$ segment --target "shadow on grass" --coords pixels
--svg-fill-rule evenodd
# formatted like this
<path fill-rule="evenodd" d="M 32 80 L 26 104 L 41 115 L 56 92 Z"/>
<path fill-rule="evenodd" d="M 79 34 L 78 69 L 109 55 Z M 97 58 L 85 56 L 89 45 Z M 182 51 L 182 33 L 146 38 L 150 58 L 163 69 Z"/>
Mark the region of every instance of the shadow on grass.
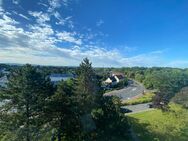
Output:
<path fill-rule="evenodd" d="M 134 133 L 137 137 L 139 140 L 140 141 L 187 141 L 188 139 L 188 127 L 179 132 L 179 134 L 175 134 L 171 133 L 170 130 L 174 130 L 173 129 L 169 127 L 168 132 L 169 130 L 169 133 L 164 133 L 160 131 L 159 132 L 155 132 L 155 131 L 150 129 L 151 127 L 151 125 L 147 123 L 139 123 L 139 120 L 135 118 L 131 117 L 129 117 L 129 121 Z M 171 123 L 174 124 L 176 123 Z M 153 126 L 152 128 L 154 128 Z"/>

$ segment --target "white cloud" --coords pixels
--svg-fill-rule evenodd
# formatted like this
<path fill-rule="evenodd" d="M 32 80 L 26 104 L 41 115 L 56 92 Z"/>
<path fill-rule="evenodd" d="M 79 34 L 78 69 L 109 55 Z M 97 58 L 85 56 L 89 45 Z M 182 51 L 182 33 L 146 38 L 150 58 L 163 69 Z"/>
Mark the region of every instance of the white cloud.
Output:
<path fill-rule="evenodd" d="M 61 16 L 59 12 L 56 11 L 53 13 L 54 17 L 59 21 L 55 23 L 58 25 L 64 25 L 66 21 L 66 19 L 64 20 Z"/>
<path fill-rule="evenodd" d="M 61 7 L 62 5 L 67 6 L 68 6 L 68 4 L 70 0 L 48 0 L 50 6 L 49 10 L 53 10 Z"/>
<path fill-rule="evenodd" d="M 94 66 L 107 66 L 105 67 L 113 66 L 117 67 L 124 66 L 142 66 L 140 65 L 149 66 L 156 65 L 160 64 L 158 54 L 159 56 L 159 51 L 127 58 L 122 56 L 118 50 L 107 50 L 101 47 L 97 46 L 86 46 L 86 48 L 82 47 L 77 46 L 73 46 L 69 48 L 58 47 L 55 43 L 59 42 L 60 39 L 52 36 L 56 34 L 50 25 L 45 24 L 45 26 L 35 25 L 30 25 L 29 28 L 30 31 L 25 31 L 24 29 L 15 27 L 19 23 L 13 20 L 7 16 L 6 18 L 2 19 L 1 23 L 7 23 L 5 24 L 1 24 L 0 33 L 0 58 L 1 62 L 18 63 L 28 63 L 46 65 L 78 65 L 83 58 L 86 57 L 90 58 Z M 69 42 L 75 42 L 76 44 L 80 44 L 78 40 L 74 37 L 77 33 L 62 32 L 62 34 L 58 33 L 62 40 Z"/>
<path fill-rule="evenodd" d="M 3 7 L 3 0 L 0 0 L 0 15 L 3 15 L 4 10 Z"/>
<path fill-rule="evenodd" d="M 27 20 L 30 20 L 28 17 L 22 14 L 18 14 L 19 16 Z"/>
<path fill-rule="evenodd" d="M 49 3 L 50 5 L 53 9 L 61 7 L 60 0 L 49 0 Z"/>
<path fill-rule="evenodd" d="M 3 4 L 3 0 L 0 0 L 0 6 L 4 5 Z"/>
<path fill-rule="evenodd" d="M 48 6 L 48 5 L 41 2 L 38 2 L 38 5 L 41 5 L 47 8 Z"/>
<path fill-rule="evenodd" d="M 161 57 L 161 54 L 156 54 L 152 52 L 147 53 L 134 56 L 120 59 L 121 65 L 122 66 L 126 66 L 130 67 L 135 66 L 143 66 L 148 67 L 159 66 L 163 64 L 164 63 Z"/>
<path fill-rule="evenodd" d="M 29 11 L 30 17 L 31 15 L 35 22 L 34 24 L 28 24 L 26 28 L 20 27 L 20 22 L 15 20 L 10 17 L 12 16 L 5 13 L 0 17 L 0 61 L 7 63 L 28 63 L 46 65 L 78 65 L 84 57 L 88 57 L 92 61 L 94 66 L 105 66 L 107 67 L 112 66 L 116 67 L 125 66 L 157 66 L 163 63 L 160 56 L 164 52 L 160 51 L 150 52 L 149 53 L 128 57 L 123 56 L 119 50 L 115 49 L 108 50 L 99 45 L 94 44 L 94 45 L 85 44 L 85 40 L 90 41 L 89 36 L 90 34 L 92 39 L 99 35 L 96 33 L 85 34 L 83 35 L 74 31 L 70 32 L 64 30 L 60 31 L 53 28 L 50 24 L 51 16 L 53 16 L 60 22 L 64 22 L 64 24 L 72 22 L 71 17 L 64 18 L 54 9 L 60 8 L 60 1 L 56 0 L 51 0 L 50 6 L 52 11 L 47 10 L 47 12 L 43 11 Z M 64 43 L 71 43 L 69 47 L 64 47 Z M 29 19 L 25 15 L 19 14 L 18 15 L 26 19 Z M 65 3 L 68 2 L 64 0 Z"/>
<path fill-rule="evenodd" d="M 172 67 L 186 68 L 188 68 L 188 60 L 175 60 L 169 63 L 167 63 L 167 66 Z"/>
<path fill-rule="evenodd" d="M 54 12 L 54 11 L 62 6 L 62 4 L 66 6 L 68 5 L 68 1 L 66 0 L 48 0 L 49 4 L 48 12 Z"/>
<path fill-rule="evenodd" d="M 68 41 L 66 42 L 74 43 L 79 45 L 83 44 L 82 43 L 81 39 L 77 39 L 73 36 L 75 36 L 75 33 L 63 32 L 59 32 L 56 34 L 59 40 Z"/>
<path fill-rule="evenodd" d="M 56 46 L 55 42 L 59 42 L 59 39 L 52 36 L 55 32 L 50 25 L 43 26 L 43 27 L 35 25 L 29 27 L 30 31 L 26 31 L 21 28 L 16 28 L 16 23 L 18 23 L 14 21 L 9 17 L 3 19 L 5 24 L 1 24 L 3 25 L 0 29 L 0 42 L 1 40 L 0 49 L 0 58 L 2 62 L 28 63 L 36 64 L 57 65 L 78 65 L 81 60 L 85 57 L 89 57 L 95 66 L 117 66 L 115 67 L 124 66 L 133 66 L 140 65 L 140 62 L 151 63 L 155 60 L 156 61 L 153 53 L 138 56 L 134 57 L 128 58 L 123 57 L 117 50 L 107 50 L 103 48 L 96 46 L 87 46 L 87 49 L 82 47 L 77 46 L 73 46 L 69 48 L 64 48 Z M 58 33 L 62 40 L 66 40 L 68 42 L 75 42 L 76 44 L 80 44 L 79 41 L 72 37 L 77 33 L 62 32 L 62 34 Z M 146 63 L 141 65 L 147 65 Z"/>
<path fill-rule="evenodd" d="M 4 14 L 0 20 L 0 26 L 4 26 L 4 24 L 12 24 L 10 25 L 14 24 L 18 24 L 18 22 L 11 18 L 5 14 Z"/>
<path fill-rule="evenodd" d="M 43 24 L 48 21 L 50 21 L 50 15 L 46 14 L 48 13 L 43 13 L 41 10 L 40 12 L 34 11 L 35 12 L 32 11 L 27 12 L 32 16 L 36 18 L 37 23 L 42 24 Z"/>
<path fill-rule="evenodd" d="M 104 22 L 101 18 L 98 22 L 97 20 L 96 26 L 98 26 L 98 27 L 102 25 L 103 23 L 104 25 Z"/>
<path fill-rule="evenodd" d="M 18 5 L 20 1 L 21 0 L 12 0 L 13 4 L 14 4 Z"/>

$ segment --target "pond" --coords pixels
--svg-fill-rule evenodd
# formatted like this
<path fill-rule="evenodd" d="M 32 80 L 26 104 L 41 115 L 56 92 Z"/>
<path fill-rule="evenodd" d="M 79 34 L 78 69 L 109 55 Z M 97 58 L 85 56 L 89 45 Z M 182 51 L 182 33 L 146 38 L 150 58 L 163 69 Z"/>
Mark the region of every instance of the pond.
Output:
<path fill-rule="evenodd" d="M 72 78 L 74 78 L 76 77 L 72 74 L 51 74 L 50 77 L 51 81 L 55 83 L 63 80 L 65 81 Z"/>

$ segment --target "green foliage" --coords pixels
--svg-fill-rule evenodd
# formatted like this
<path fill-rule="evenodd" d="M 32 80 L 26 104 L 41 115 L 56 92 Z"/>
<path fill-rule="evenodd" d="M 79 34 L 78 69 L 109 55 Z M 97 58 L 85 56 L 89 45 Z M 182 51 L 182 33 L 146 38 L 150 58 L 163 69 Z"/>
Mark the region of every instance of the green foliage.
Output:
<path fill-rule="evenodd" d="M 145 103 L 152 102 L 153 98 L 155 95 L 154 93 L 146 93 L 146 94 L 140 97 L 133 99 L 121 102 L 123 103 L 121 104 L 126 106 L 127 105 L 133 105 Z"/>
<path fill-rule="evenodd" d="M 160 110 L 156 110 L 135 114 L 129 115 L 129 119 L 133 128 L 133 130 L 138 137 L 141 141 L 187 141 L 188 133 L 188 110 L 183 108 L 182 106 L 175 104 L 170 104 L 170 111 L 167 113 L 165 113 Z"/>
<path fill-rule="evenodd" d="M 136 74 L 135 79 L 140 82 L 144 82 L 143 81 L 145 78 L 143 74 Z"/>
<path fill-rule="evenodd" d="M 127 86 L 128 84 L 128 80 L 129 79 L 125 78 L 123 80 L 118 83 L 114 85 L 113 85 L 109 87 L 113 89 L 111 90 L 109 91 L 121 89 Z"/>
<path fill-rule="evenodd" d="M 76 79 L 78 79 L 77 88 L 78 92 L 81 92 L 87 94 L 95 94 L 97 91 L 97 82 L 96 75 L 93 68 L 92 69 L 92 65 L 86 57 L 81 63 L 77 71 L 78 78 Z"/>
<path fill-rule="evenodd" d="M 112 97 L 104 97 L 100 87 L 100 82 L 88 59 L 86 57 L 77 69 L 77 77 L 78 78 L 60 82 L 57 86 L 53 86 L 47 76 L 46 77 L 47 72 L 42 73 L 42 69 L 39 67 L 33 67 L 29 65 L 12 69 L 12 72 L 8 78 L 9 81 L 7 87 L 2 89 L 4 90 L 0 93 L 0 99 L 6 103 L 1 107 L 0 120 L 0 140 L 5 141 L 22 141 L 26 140 L 29 141 L 33 140 L 48 141 L 81 141 L 104 140 L 108 141 L 119 140 L 126 140 L 129 136 L 127 119 L 120 111 L 120 100 Z"/>
<path fill-rule="evenodd" d="M 173 97 L 172 101 L 178 104 L 182 105 L 186 108 L 188 108 L 188 87 L 184 87 L 186 88 L 181 89 L 181 91 L 176 94 L 175 97 Z"/>
<path fill-rule="evenodd" d="M 158 108 L 161 108 L 165 110 L 168 109 L 168 106 L 167 106 L 171 98 L 175 96 L 174 95 L 184 87 L 188 85 L 188 72 L 186 69 L 166 68 L 140 68 L 137 67 L 133 68 L 125 68 L 125 70 L 124 70 L 128 77 L 130 77 L 137 80 L 137 81 L 142 82 L 147 89 L 155 89 L 157 92 L 156 96 L 154 98 L 154 106 Z"/>
<path fill-rule="evenodd" d="M 26 65 L 12 72 L 8 78 L 9 81 L 7 85 L 7 88 L 4 88 L 0 96 L 2 101 L 4 101 L 5 100 L 9 102 L 5 102 L 3 106 L 0 107 L 1 112 L 0 119 L 0 125 L 4 130 L 0 133 L 2 134 L 11 132 L 15 136 L 15 140 L 26 140 L 28 141 L 36 139 L 40 137 L 39 132 L 40 134 L 40 127 L 44 126 L 43 125 L 43 111 L 45 104 L 46 100 L 50 95 L 53 90 L 50 80 L 37 71 L 36 69 L 29 65 Z"/>
<path fill-rule="evenodd" d="M 0 72 L 0 78 L 4 76 L 2 72 Z"/>
<path fill-rule="evenodd" d="M 72 80 L 68 80 L 70 81 L 62 81 L 58 84 L 57 89 L 54 95 L 53 95 L 49 98 L 46 110 L 46 113 L 45 113 L 49 124 L 51 128 L 54 132 L 53 133 L 54 138 L 57 138 L 58 140 L 59 141 L 63 138 L 67 140 L 74 140 L 74 138 L 76 138 L 79 133 L 80 129 L 80 125 L 78 117 L 78 115 L 75 110 L 75 105 L 73 99 L 73 94 L 74 87 L 73 89 L 73 84 Z"/>
<path fill-rule="evenodd" d="M 103 97 L 100 102 L 100 106 L 92 111 L 92 116 L 96 124 L 97 134 L 97 140 L 101 140 L 108 141 L 114 139 L 118 140 L 118 137 L 123 137 L 121 138 L 128 139 L 129 137 L 129 130 L 128 132 L 129 127 L 128 124 L 127 119 L 120 111 L 121 102 L 119 98 L 115 97 Z"/>
<path fill-rule="evenodd" d="M 91 113 L 92 108 L 96 107 L 95 106 L 95 100 L 98 93 L 99 89 L 98 85 L 99 83 L 97 79 L 96 75 L 93 68 L 91 64 L 87 58 L 85 58 L 81 63 L 77 71 L 77 75 L 78 75 L 76 82 L 76 90 L 75 90 L 77 103 L 80 109 L 79 111 L 83 114 L 87 114 Z"/>

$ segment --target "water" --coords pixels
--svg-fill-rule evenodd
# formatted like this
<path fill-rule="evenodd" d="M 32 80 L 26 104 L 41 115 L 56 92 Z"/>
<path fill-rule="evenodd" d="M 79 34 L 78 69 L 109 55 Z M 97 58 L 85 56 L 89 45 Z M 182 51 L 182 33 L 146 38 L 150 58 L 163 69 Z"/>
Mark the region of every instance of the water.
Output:
<path fill-rule="evenodd" d="M 75 77 L 71 74 L 51 74 L 50 77 L 51 81 L 56 83 L 57 82 L 64 80 L 65 81 L 69 79 L 73 78 Z"/>
<path fill-rule="evenodd" d="M 73 77 L 50 77 L 51 81 L 53 82 L 57 82 L 63 80 L 65 81 Z"/>

